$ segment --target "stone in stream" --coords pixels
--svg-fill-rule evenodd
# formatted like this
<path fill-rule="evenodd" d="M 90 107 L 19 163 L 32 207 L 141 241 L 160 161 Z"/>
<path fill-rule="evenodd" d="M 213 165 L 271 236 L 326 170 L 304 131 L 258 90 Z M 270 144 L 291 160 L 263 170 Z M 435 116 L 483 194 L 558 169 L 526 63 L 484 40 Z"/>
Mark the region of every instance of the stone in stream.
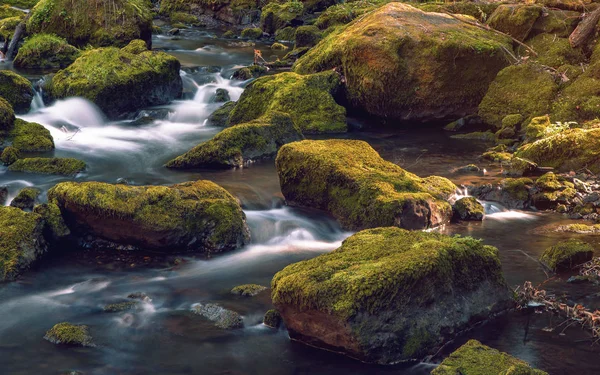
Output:
<path fill-rule="evenodd" d="M 394 364 L 402 361 L 419 360 L 437 351 L 441 345 L 453 339 L 462 331 L 512 306 L 511 292 L 504 281 L 497 249 L 470 237 L 451 237 L 433 232 L 411 231 L 393 227 L 363 230 L 345 240 L 340 248 L 328 254 L 290 265 L 275 275 L 272 281 L 272 301 L 282 316 L 291 338 L 318 347 L 340 352 L 362 361 L 383 364 Z"/>
<path fill-rule="evenodd" d="M 68 67 L 71 64 L 80 56 L 81 51 L 75 47 L 70 45 L 65 39 L 51 34 L 38 34 L 26 39 L 25 43 L 20 48 L 14 60 L 14 66 L 21 69 L 60 69 Z"/>
<path fill-rule="evenodd" d="M 85 325 L 77 325 L 67 322 L 63 322 L 55 325 L 45 333 L 44 339 L 54 344 L 62 344 L 76 346 L 95 346 L 92 341 L 92 338 L 89 334 L 89 328 Z"/>
<path fill-rule="evenodd" d="M 208 118 L 208 123 L 213 126 L 221 127 L 225 127 L 229 126 L 229 118 L 231 111 L 235 108 L 236 102 L 230 101 L 225 103 L 211 114 Z"/>
<path fill-rule="evenodd" d="M 4 99 L 5 98 L 0 97 L 0 131 L 8 131 L 12 129 L 14 125 L 15 120 L 15 116 L 14 111 L 10 103 Z"/>
<path fill-rule="evenodd" d="M 4 149 L 0 155 L 0 161 L 6 166 L 8 166 L 12 164 L 18 160 L 20 156 L 20 152 L 19 151 L 16 147 L 9 146 Z"/>
<path fill-rule="evenodd" d="M 579 265 L 591 260 L 593 256 L 594 250 L 592 246 L 586 242 L 575 239 L 571 239 L 559 242 L 555 245 L 546 249 L 540 258 L 540 261 L 553 271 L 558 272 L 563 272 L 568 271 Z"/>
<path fill-rule="evenodd" d="M 265 116 L 256 120 L 226 128 L 210 140 L 200 144 L 184 154 L 166 163 L 166 167 L 175 169 L 194 168 L 227 168 L 242 167 L 250 161 L 274 156 L 282 145 L 303 139 L 302 133 L 294 123 L 288 114 L 276 112 L 271 112 Z"/>
<path fill-rule="evenodd" d="M 486 346 L 475 340 L 469 340 L 468 342 L 449 355 L 440 365 L 431 372 L 432 375 L 549 375 L 546 372 L 531 368 L 527 363 L 508 354 Z"/>
<path fill-rule="evenodd" d="M 109 118 L 116 118 L 126 113 L 153 106 L 166 104 L 182 95 L 182 81 L 179 74 L 180 64 L 176 58 L 163 52 L 149 51 L 143 41 L 135 40 L 122 49 L 112 47 L 95 49 L 84 52 L 73 64 L 57 73 L 45 84 L 45 90 L 50 98 L 59 99 L 75 96 L 86 98 L 101 108 Z"/>
<path fill-rule="evenodd" d="M 31 103 L 35 94 L 32 83 L 27 79 L 9 70 L 0 70 L 0 96 L 9 102 L 16 113 L 26 113 L 29 111 Z"/>
<path fill-rule="evenodd" d="M 233 311 L 224 308 L 216 304 L 210 303 L 203 304 L 199 303 L 192 305 L 191 311 L 195 314 L 199 315 L 213 322 L 218 327 L 224 329 L 228 329 L 243 328 L 243 321 L 240 315 Z"/>
<path fill-rule="evenodd" d="M 485 212 L 484 207 L 478 202 L 476 198 L 472 197 L 464 197 L 455 202 L 454 207 L 453 205 L 454 218 L 458 220 L 480 221 L 483 219 Z"/>
<path fill-rule="evenodd" d="M 25 121 L 17 118 L 14 123 L 14 129 L 9 133 L 9 137 L 12 141 L 12 146 L 16 148 L 21 152 L 45 152 L 54 150 L 55 146 L 53 138 L 49 130 L 39 124 Z"/>
<path fill-rule="evenodd" d="M 393 2 L 382 6 L 357 20 L 330 33 L 296 62 L 293 69 L 296 73 L 305 74 L 328 70 L 339 67 L 345 76 L 346 97 L 352 107 L 380 117 L 410 121 L 430 121 L 445 118 L 459 118 L 474 113 L 489 85 L 500 70 L 510 64 L 506 51 L 512 51 L 511 39 L 468 24 L 446 14 L 425 12 L 406 4 Z"/>
<path fill-rule="evenodd" d="M 240 285 L 233 288 L 231 291 L 232 294 L 237 295 L 243 296 L 250 297 L 254 296 L 268 289 L 268 288 L 260 285 L 254 284 L 243 284 L 245 285 Z"/>
<path fill-rule="evenodd" d="M 0 186 L 0 206 L 4 206 L 7 200 L 8 196 L 8 187 L 6 186 Z"/>
<path fill-rule="evenodd" d="M 228 102 L 230 101 L 230 97 L 229 93 L 226 89 L 220 88 L 219 87 L 216 91 L 214 98 L 214 102 L 219 103 L 223 103 Z"/>
<path fill-rule="evenodd" d="M 86 169 L 86 164 L 80 160 L 72 158 L 27 158 L 19 159 L 8 167 L 8 171 L 42 174 L 48 174 L 66 176 L 74 176 Z"/>
<path fill-rule="evenodd" d="M 201 180 L 168 186 L 143 186 L 117 185 L 99 182 L 64 182 L 58 184 L 48 191 L 49 202 L 57 204 L 63 214 L 65 221 L 75 236 L 89 243 L 85 238 L 89 235 L 93 242 L 97 240 L 109 247 L 127 247 L 159 250 L 169 252 L 185 251 L 218 252 L 236 249 L 249 242 L 249 231 L 246 224 L 245 215 L 236 199 L 224 189 L 212 182 Z"/>
<path fill-rule="evenodd" d="M 314 208 L 328 211 L 339 220 L 344 228 L 355 230 L 383 226 L 396 226 L 408 229 L 424 229 L 438 226 L 449 221 L 452 216 L 452 209 L 447 200 L 456 192 L 456 186 L 447 179 L 436 176 L 421 178 L 380 157 L 378 153 L 366 142 L 351 140 L 305 140 L 284 145 L 277 154 L 276 164 L 282 192 L 288 205 Z"/>
<path fill-rule="evenodd" d="M 131 301 L 120 302 L 108 304 L 104 306 L 103 311 L 109 313 L 121 312 L 126 311 L 139 309 L 140 307 L 140 301 L 134 300 L 133 301 L 129 300 Z"/>
<path fill-rule="evenodd" d="M 32 187 L 23 188 L 11 202 L 9 206 L 14 207 L 24 210 L 32 210 L 38 198 L 41 193 L 40 189 Z"/>
<path fill-rule="evenodd" d="M 263 320 L 263 324 L 271 328 L 277 328 L 281 325 L 282 319 L 281 315 L 278 311 L 274 309 L 269 309 L 265 314 Z"/>

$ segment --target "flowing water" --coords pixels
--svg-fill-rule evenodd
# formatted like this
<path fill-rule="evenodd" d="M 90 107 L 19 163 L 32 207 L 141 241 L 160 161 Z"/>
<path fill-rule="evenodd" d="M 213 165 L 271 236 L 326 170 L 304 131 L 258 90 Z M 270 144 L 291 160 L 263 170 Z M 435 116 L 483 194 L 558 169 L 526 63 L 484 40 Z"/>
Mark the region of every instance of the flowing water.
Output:
<path fill-rule="evenodd" d="M 114 182 L 122 178 L 133 184 L 169 184 L 198 179 L 210 179 L 222 185 L 242 201 L 254 240 L 243 249 L 209 259 L 199 256 L 169 256 L 151 253 L 106 252 L 56 249 L 16 282 L 2 284 L 0 293 L 0 374 L 55 374 L 75 370 L 88 374 L 293 374 L 366 373 L 428 374 L 438 360 L 471 337 L 525 360 L 553 374 L 598 373 L 600 364 L 590 359 L 600 354 L 600 345 L 592 346 L 586 332 L 576 328 L 549 332 L 543 328 L 561 323 L 547 314 L 512 313 L 477 328 L 450 344 L 430 363 L 384 367 L 365 364 L 290 341 L 284 328 L 273 330 L 261 325 L 263 313 L 272 306 L 267 292 L 253 298 L 235 297 L 228 292 L 234 286 L 247 283 L 269 285 L 272 276 L 286 265 L 333 250 L 351 233 L 343 231 L 334 220 L 321 212 L 286 207 L 283 203 L 273 160 L 260 161 L 244 169 L 220 171 L 170 171 L 161 166 L 167 161 L 219 132 L 204 121 L 219 105 L 211 102 L 216 88 L 225 88 L 236 101 L 247 82 L 229 80 L 235 68 L 252 62 L 253 47 L 235 47 L 207 32 L 189 32 L 178 40 L 162 37 L 154 39 L 155 48 L 164 49 L 182 60 L 185 99 L 147 112 L 157 118 L 144 121 L 109 122 L 93 104 L 75 97 L 45 108 L 37 97 L 31 112 L 22 118 L 42 124 L 51 131 L 56 143 L 55 156 L 81 158 L 89 165 L 87 171 L 74 179 L 78 181 L 92 180 Z M 443 233 L 470 235 L 498 247 L 507 282 L 514 287 L 528 280 L 538 284 L 548 278 L 535 259 L 559 237 L 535 229 L 565 221 L 561 216 L 546 213 L 509 211 L 494 203 L 484 201 L 488 215 L 483 222 L 452 224 L 440 229 Z M 435 174 L 449 177 L 458 184 L 488 182 L 498 178 L 498 168 L 490 165 L 484 176 L 454 174 L 455 167 L 475 162 L 486 145 L 451 139 L 441 131 L 430 129 L 392 130 L 388 128 L 375 131 L 352 132 L 339 137 L 366 140 L 386 158 L 421 176 Z M 42 340 L 45 331 L 61 320 L 90 325 L 96 348 L 64 348 Z M 193 303 L 211 301 L 243 314 L 245 329 L 222 331 L 188 311 Z M 7 185 L 12 197 L 24 186 L 37 186 L 45 191 L 65 178 L 8 172 L 0 166 L 0 185 Z M 592 308 L 599 306 L 598 287 L 566 284 L 564 279 L 547 282 L 544 288 Z M 151 299 L 140 311 L 103 313 L 104 304 L 122 301 L 133 292 L 145 292 Z M 272 53 L 266 46 L 257 46 L 268 59 Z"/>

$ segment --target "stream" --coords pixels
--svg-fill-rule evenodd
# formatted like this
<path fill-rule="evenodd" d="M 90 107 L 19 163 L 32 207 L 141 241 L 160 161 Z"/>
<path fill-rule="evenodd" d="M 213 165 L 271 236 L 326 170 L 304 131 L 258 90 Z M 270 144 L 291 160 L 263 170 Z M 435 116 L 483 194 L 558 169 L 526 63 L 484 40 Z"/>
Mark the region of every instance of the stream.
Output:
<path fill-rule="evenodd" d="M 552 375 L 600 373 L 600 362 L 591 360 L 600 354 L 600 344 L 592 345 L 587 332 L 577 327 L 543 330 L 562 322 L 549 314 L 510 313 L 479 327 L 449 344 L 429 363 L 389 366 L 369 365 L 290 341 L 284 328 L 275 331 L 261 324 L 263 315 L 272 306 L 268 292 L 249 299 L 230 295 L 233 286 L 250 283 L 269 285 L 273 275 L 287 265 L 336 249 L 350 233 L 342 230 L 336 221 L 322 212 L 285 207 L 273 159 L 259 161 L 244 169 L 212 171 L 208 170 L 174 171 L 162 167 L 165 162 L 214 136 L 221 129 L 206 125 L 206 119 L 220 104 L 210 102 L 217 88 L 227 89 L 233 101 L 238 99 L 248 82 L 229 80 L 235 69 L 252 63 L 254 47 L 261 49 L 266 60 L 285 53 L 271 51 L 267 45 L 235 47 L 211 32 L 190 30 L 178 37 L 154 36 L 154 48 L 168 52 L 181 60 L 185 94 L 183 99 L 147 112 L 160 115 L 146 122 L 110 121 L 90 102 L 74 97 L 45 108 L 37 97 L 30 113 L 19 117 L 43 125 L 52 132 L 56 145 L 54 156 L 82 158 L 89 167 L 74 180 L 116 182 L 122 178 L 132 184 L 170 184 L 199 179 L 213 180 L 239 198 L 245 211 L 253 240 L 246 248 L 208 259 L 201 255 L 134 254 L 123 251 L 109 253 L 91 250 L 56 249 L 15 282 L 0 284 L 0 374 L 60 374 L 71 370 L 89 374 L 352 374 L 428 374 L 443 357 L 471 338 L 522 359 Z M 455 174 L 453 169 L 471 163 L 480 163 L 476 158 L 487 148 L 483 143 L 452 139 L 439 128 L 394 129 L 389 127 L 377 130 L 353 131 L 336 137 L 366 140 L 385 158 L 420 176 L 441 175 L 459 184 L 492 182 L 499 178 L 499 167 L 491 165 L 483 176 Z M 536 260 L 545 248 L 568 235 L 537 232 L 536 228 L 571 221 L 552 213 L 510 211 L 486 201 L 487 215 L 483 222 L 465 222 L 438 229 L 444 233 L 474 236 L 498 248 L 507 282 L 513 288 L 528 280 L 537 285 L 548 278 Z M 42 339 L 47 329 L 62 321 L 88 325 L 97 347 L 71 348 L 56 346 Z M 224 331 L 188 311 L 197 302 L 213 302 L 243 314 L 244 329 Z M 593 309 L 600 306 L 600 287 L 569 284 L 557 278 L 543 285 L 546 290 Z M 0 185 L 9 186 L 9 202 L 24 186 L 36 186 L 44 191 L 67 178 L 10 172 L 0 165 Z M 152 299 L 139 311 L 104 313 L 103 307 L 136 292 L 144 292 Z M 600 249 L 598 237 L 579 235 Z M 355 123 L 369 124 L 360 119 L 350 119 Z M 33 80 L 41 76 L 26 74 Z"/>

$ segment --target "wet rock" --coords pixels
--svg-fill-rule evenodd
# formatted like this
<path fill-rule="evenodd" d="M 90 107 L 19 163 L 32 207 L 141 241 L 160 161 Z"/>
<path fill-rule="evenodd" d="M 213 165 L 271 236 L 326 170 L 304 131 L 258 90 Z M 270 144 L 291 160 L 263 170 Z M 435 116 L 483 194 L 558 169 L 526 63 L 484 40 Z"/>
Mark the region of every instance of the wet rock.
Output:
<path fill-rule="evenodd" d="M 279 328 L 282 322 L 282 318 L 280 313 L 276 310 L 275 309 L 271 309 L 266 312 L 264 317 L 263 320 L 263 324 L 271 328 Z"/>
<path fill-rule="evenodd" d="M 0 155 L 0 161 L 6 166 L 8 166 L 12 164 L 18 160 L 20 156 L 20 153 L 18 149 L 14 147 L 10 146 L 9 146 L 4 149 Z"/>
<path fill-rule="evenodd" d="M 179 35 L 180 33 L 180 29 L 178 28 L 173 28 L 168 31 L 169 36 L 170 35 Z"/>
<path fill-rule="evenodd" d="M 144 125 L 152 123 L 158 120 L 166 120 L 171 112 L 169 109 L 145 109 L 147 110 L 142 110 L 137 113 L 133 119 L 129 124 L 135 126 Z"/>
<path fill-rule="evenodd" d="M 263 33 L 261 29 L 259 28 L 246 28 L 241 31 L 241 37 L 247 39 L 257 39 L 261 38 Z"/>
<path fill-rule="evenodd" d="M 511 305 L 511 294 L 503 278 L 497 250 L 472 238 L 450 237 L 439 234 L 388 227 L 362 231 L 345 240 L 342 247 L 328 254 L 290 265 L 275 275 L 272 284 L 273 303 L 282 316 L 291 338 L 315 346 L 342 352 L 361 361 L 388 364 L 408 360 L 418 360 L 435 351 L 445 342 L 470 325 L 506 308 Z"/>
<path fill-rule="evenodd" d="M 22 189 L 12 201 L 11 200 L 10 206 L 25 210 L 32 210 L 38 198 L 41 193 L 41 190 L 36 188 L 31 187 L 27 187 Z"/>
<path fill-rule="evenodd" d="M 142 292 L 135 292 L 128 295 L 127 298 L 131 299 L 138 300 L 145 302 L 151 302 L 152 300 L 146 293 Z"/>
<path fill-rule="evenodd" d="M 458 173 L 462 173 L 467 174 L 474 173 L 478 173 L 482 171 L 477 165 L 473 164 L 468 164 L 470 165 L 463 166 L 458 168 L 453 172 Z"/>
<path fill-rule="evenodd" d="M 39 124 L 25 121 L 17 118 L 14 123 L 14 129 L 9 133 L 9 137 L 12 141 L 12 146 L 16 148 L 21 152 L 45 152 L 54 150 L 55 146 L 53 138 L 49 130 L 48 130 L 43 126 Z"/>
<path fill-rule="evenodd" d="M 267 73 L 268 69 L 266 67 L 258 65 L 252 65 L 247 67 L 242 68 L 234 72 L 232 76 L 232 79 L 244 81 L 253 78 L 257 78 L 262 76 Z"/>
<path fill-rule="evenodd" d="M 64 182 L 58 184 L 48 191 L 49 201 L 58 205 L 71 231 L 79 238 L 85 238 L 86 234 L 126 247 L 163 250 L 168 252 L 189 251 L 217 252 L 236 249 L 249 241 L 249 234 L 244 214 L 236 199 L 221 187 L 209 181 L 201 180 L 169 186 L 138 186 L 118 185 L 96 182 Z"/>
<path fill-rule="evenodd" d="M 232 111 L 236 104 L 236 102 L 230 101 L 224 104 L 219 108 L 212 113 L 208 118 L 208 123 L 211 125 L 221 127 L 227 127 L 229 124 L 229 117 Z"/>
<path fill-rule="evenodd" d="M 274 34 L 279 29 L 289 26 L 293 26 L 302 23 L 299 19 L 304 10 L 304 6 L 302 2 L 289 1 L 282 3 L 270 3 L 263 7 L 262 9 L 260 21 L 262 30 L 269 34 Z"/>
<path fill-rule="evenodd" d="M 41 215 L 44 220 L 44 234 L 45 238 L 53 241 L 57 241 L 70 235 L 71 232 L 65 223 L 60 210 L 56 204 L 50 203 L 43 204 L 33 207 L 33 212 Z"/>
<path fill-rule="evenodd" d="M 525 159 L 512 156 L 510 162 L 506 164 L 506 168 L 503 172 L 503 174 L 508 176 L 515 177 L 527 176 L 532 174 L 539 169 L 537 164 Z"/>
<path fill-rule="evenodd" d="M 191 311 L 195 314 L 199 315 L 215 323 L 215 326 L 224 329 L 228 329 L 243 328 L 243 321 L 240 315 L 233 311 L 225 309 L 218 305 L 210 303 L 203 304 L 199 303 L 192 305 Z"/>
<path fill-rule="evenodd" d="M 70 158 L 26 158 L 20 159 L 8 167 L 8 171 L 43 174 L 47 174 L 67 176 L 73 176 L 85 170 L 86 164 L 81 160 Z"/>
<path fill-rule="evenodd" d="M 14 60 L 14 66 L 23 69 L 59 69 L 68 67 L 71 64 L 80 56 L 81 51 L 67 43 L 66 39 L 50 34 L 38 34 L 26 39 L 25 43 L 20 48 Z"/>
<path fill-rule="evenodd" d="M 121 312 L 126 311 L 139 309 L 140 301 L 124 301 L 126 302 L 121 302 L 109 304 L 105 306 L 104 305 L 103 311 L 109 313 Z"/>
<path fill-rule="evenodd" d="M 546 265 L 553 271 L 558 272 L 564 272 L 570 270 L 576 266 L 584 263 L 592 259 L 593 255 L 593 247 L 586 242 L 575 239 L 571 239 L 559 242 L 555 245 L 546 249 L 540 258 L 540 261 Z"/>
<path fill-rule="evenodd" d="M 66 322 L 55 324 L 45 335 L 44 339 L 54 344 L 63 344 L 77 346 L 94 346 L 92 338 L 89 334 L 89 328 L 85 325 L 77 325 Z"/>
<path fill-rule="evenodd" d="M 250 297 L 254 296 L 268 289 L 267 288 L 267 287 L 255 284 L 246 284 L 234 287 L 231 291 L 232 294 L 237 295 L 243 296 Z"/>
<path fill-rule="evenodd" d="M 433 375 L 476 375 L 480 374 L 493 375 L 548 375 L 546 372 L 531 368 L 526 362 L 499 351 L 486 346 L 475 340 L 471 340 L 452 353 L 436 368 L 430 373 Z"/>
<path fill-rule="evenodd" d="M 509 4 L 505 5 L 500 5 L 489 18 L 488 25 L 495 29 L 511 36 L 520 41 L 524 41 L 529 34 L 537 20 L 542 14 L 542 7 L 537 5 L 516 5 Z"/>
<path fill-rule="evenodd" d="M 481 200 L 497 202 L 508 208 L 515 209 L 528 209 L 531 205 L 530 191 L 533 189 L 534 184 L 533 180 L 529 178 L 507 178 L 494 185 L 489 184 L 473 187 L 469 187 L 469 194 L 476 197 Z"/>
<path fill-rule="evenodd" d="M 8 187 L 6 186 L 0 186 L 0 206 L 4 206 L 7 200 L 8 196 Z"/>
<path fill-rule="evenodd" d="M 315 46 L 322 38 L 322 33 L 314 24 L 309 26 L 300 26 L 296 29 L 295 36 L 295 43 L 294 48 L 311 47 Z"/>
<path fill-rule="evenodd" d="M 0 97 L 0 131 L 8 131 L 12 129 L 14 125 L 15 120 L 15 116 L 14 111 L 10 103 L 4 99 L 5 98 Z"/>
<path fill-rule="evenodd" d="M 479 221 L 483 220 L 484 215 L 485 211 L 483 206 L 478 202 L 476 198 L 472 197 L 467 197 L 459 199 L 453 206 L 454 217 L 456 220 L 473 221 Z"/>
<path fill-rule="evenodd" d="M 571 200 L 578 194 L 574 188 L 574 184 L 568 181 L 563 177 L 550 172 L 540 177 L 535 181 L 534 190 L 532 190 L 532 200 L 535 207 L 539 209 L 553 209 L 559 204 L 569 204 Z"/>
<path fill-rule="evenodd" d="M 19 113 L 26 113 L 29 111 L 31 103 L 35 94 L 33 86 L 29 80 L 9 70 L 0 70 L 0 97 L 4 98 L 13 108 L 14 112 Z"/>
<path fill-rule="evenodd" d="M 216 91 L 214 99 L 214 102 L 219 103 L 223 103 L 228 102 L 230 101 L 230 97 L 229 93 L 226 89 L 218 88 Z"/>

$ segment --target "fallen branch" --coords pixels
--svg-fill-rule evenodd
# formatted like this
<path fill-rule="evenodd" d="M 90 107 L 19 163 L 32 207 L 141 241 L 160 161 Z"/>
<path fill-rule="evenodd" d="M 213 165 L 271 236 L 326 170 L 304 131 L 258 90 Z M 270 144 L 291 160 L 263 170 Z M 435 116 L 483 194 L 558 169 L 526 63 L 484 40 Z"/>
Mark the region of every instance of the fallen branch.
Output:
<path fill-rule="evenodd" d="M 596 26 L 600 20 L 600 7 L 584 16 L 583 20 L 581 21 L 569 37 L 569 41 L 572 47 L 575 48 L 579 46 L 585 42 L 589 38 L 596 28 Z"/>

